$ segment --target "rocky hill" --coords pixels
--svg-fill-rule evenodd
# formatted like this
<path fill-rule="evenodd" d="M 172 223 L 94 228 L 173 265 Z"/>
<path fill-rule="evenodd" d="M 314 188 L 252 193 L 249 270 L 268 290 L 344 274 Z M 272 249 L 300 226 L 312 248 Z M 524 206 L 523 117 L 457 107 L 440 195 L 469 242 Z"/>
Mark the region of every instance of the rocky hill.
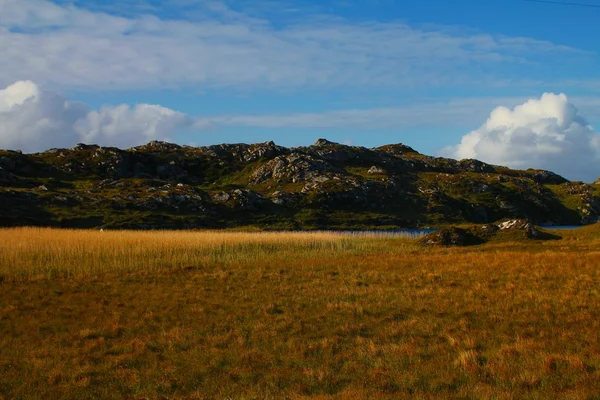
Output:
<path fill-rule="evenodd" d="M 51 149 L 43 153 L 31 154 L 0 150 L 0 226 L 32 225 L 41 226 L 130 228 L 134 229 L 258 227 L 264 229 L 382 229 L 433 226 L 450 223 L 487 223 L 505 218 L 525 218 L 539 224 L 583 224 L 596 222 L 600 214 L 599 185 L 569 181 L 549 171 L 533 170 L 514 170 L 473 160 L 456 160 L 426 156 L 401 143 L 371 149 L 343 145 L 319 139 L 313 146 L 285 148 L 271 142 L 256 144 L 226 144 L 204 147 L 189 147 L 156 141 L 126 150 L 80 144 L 71 149 Z"/>

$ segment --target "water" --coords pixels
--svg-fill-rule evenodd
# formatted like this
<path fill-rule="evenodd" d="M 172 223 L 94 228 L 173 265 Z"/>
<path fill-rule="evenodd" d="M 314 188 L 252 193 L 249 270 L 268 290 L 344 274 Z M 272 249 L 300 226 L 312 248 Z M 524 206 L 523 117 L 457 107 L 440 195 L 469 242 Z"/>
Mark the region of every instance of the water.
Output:
<path fill-rule="evenodd" d="M 437 231 L 439 229 L 429 228 L 428 229 L 423 228 L 419 229 L 409 229 L 387 230 L 384 231 L 376 230 L 341 231 L 327 231 L 349 236 L 394 237 L 401 237 L 420 238 L 430 233 Z M 540 226 L 540 228 L 550 230 L 573 230 L 586 226 L 584 225 L 559 225 L 555 226 L 549 225 L 544 226 Z"/>
<path fill-rule="evenodd" d="M 346 231 L 336 231 L 336 233 L 351 236 L 364 236 L 387 237 L 404 237 L 419 238 L 438 230 L 432 228 L 426 229 L 422 229 L 409 229 L 387 230 L 383 231 L 377 230 Z"/>
<path fill-rule="evenodd" d="M 540 226 L 540 228 L 548 230 L 572 230 L 584 227 L 585 225 L 564 225 L 562 226 Z"/>

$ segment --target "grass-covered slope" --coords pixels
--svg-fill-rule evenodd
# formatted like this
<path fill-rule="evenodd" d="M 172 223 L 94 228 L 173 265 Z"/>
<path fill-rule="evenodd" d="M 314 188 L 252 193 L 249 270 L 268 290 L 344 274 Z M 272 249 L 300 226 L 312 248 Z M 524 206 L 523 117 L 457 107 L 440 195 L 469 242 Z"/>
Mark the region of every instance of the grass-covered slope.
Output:
<path fill-rule="evenodd" d="M 193 147 L 157 142 L 125 150 L 88 145 L 78 145 L 71 149 L 53 149 L 37 154 L 23 154 L 11 151 L 0 151 L 0 226 L 33 225 L 71 227 L 154 228 L 253 227 L 264 229 L 360 229 L 429 226 L 450 223 L 487 223 L 504 218 L 526 218 L 538 224 L 578 224 L 596 221 L 600 212 L 600 204 L 596 186 L 570 181 L 548 171 L 531 170 L 521 171 L 486 164 L 476 160 L 456 160 L 426 156 L 405 145 L 399 144 L 370 149 L 339 144 L 320 139 L 312 147 L 284 148 L 271 142 L 251 145 L 241 144 Z"/>

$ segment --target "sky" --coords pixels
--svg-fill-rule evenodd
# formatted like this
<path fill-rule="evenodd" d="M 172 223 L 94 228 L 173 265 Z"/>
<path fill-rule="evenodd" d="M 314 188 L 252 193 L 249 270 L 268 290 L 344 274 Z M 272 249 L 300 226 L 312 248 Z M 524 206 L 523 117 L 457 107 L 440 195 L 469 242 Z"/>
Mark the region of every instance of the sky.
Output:
<path fill-rule="evenodd" d="M 127 148 L 157 139 L 190 145 L 271 141 L 284 146 L 309 145 L 319 138 L 357 146 L 371 147 L 402 142 L 425 154 L 457 158 L 472 158 L 509 167 L 548 169 L 574 180 L 593 181 L 600 176 L 600 48 L 596 30 L 600 20 L 600 0 L 580 0 L 589 7 L 521 0 L 207 0 L 0 0 L 0 148 L 37 152 L 56 147 L 71 147 L 80 142 Z"/>

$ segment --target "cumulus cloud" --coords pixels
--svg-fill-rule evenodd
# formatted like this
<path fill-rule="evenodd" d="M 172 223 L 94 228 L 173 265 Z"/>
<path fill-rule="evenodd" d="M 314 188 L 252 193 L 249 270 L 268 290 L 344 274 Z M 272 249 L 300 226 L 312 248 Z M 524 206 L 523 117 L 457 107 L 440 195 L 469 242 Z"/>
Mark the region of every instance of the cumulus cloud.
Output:
<path fill-rule="evenodd" d="M 37 85 L 30 81 L 19 81 L 0 91 L 0 148 L 18 148 L 24 150 L 33 150 L 56 146 L 69 145 L 76 140 L 76 134 L 73 129 L 74 124 L 79 120 L 85 117 L 87 112 L 86 107 L 81 104 L 69 102 L 57 94 L 42 91 Z"/>
<path fill-rule="evenodd" d="M 106 106 L 98 110 L 90 110 L 85 104 L 69 101 L 59 94 L 43 90 L 32 81 L 18 81 L 0 91 L 0 148 L 11 149 L 20 149 L 27 152 L 41 151 L 53 147 L 69 147 L 79 142 L 125 147 L 141 144 L 153 140 L 168 140 L 168 135 L 184 130 L 196 130 L 205 128 L 205 123 L 184 114 L 158 105 L 140 104 L 134 106 L 122 105 L 112 107 Z"/>
<path fill-rule="evenodd" d="M 125 105 L 121 105 L 114 107 L 104 107 L 97 111 L 90 111 L 85 118 L 78 121 L 75 125 L 75 129 L 84 142 L 92 143 L 110 143 L 117 146 L 124 146 L 128 144 L 145 142 L 155 139 L 161 139 L 168 140 L 168 135 L 185 128 L 200 129 L 204 127 L 202 123 L 187 115 L 159 105 L 139 104 L 132 107 Z"/>
<path fill-rule="evenodd" d="M 535 168 L 551 170 L 571 179 L 590 181 L 600 176 L 600 135 L 580 114 L 577 108 L 570 102 L 565 94 L 544 93 L 540 99 L 531 99 L 513 108 L 501 106 L 492 111 L 487 121 L 478 129 L 463 136 L 460 144 L 443 150 L 442 155 L 460 159 L 473 158 L 494 164 L 504 165 L 515 168 Z"/>
<path fill-rule="evenodd" d="M 0 91 L 0 148 L 19 149 L 28 152 L 42 151 L 54 147 L 70 147 L 79 142 L 126 148 L 153 140 L 171 140 L 172 135 L 182 132 L 202 131 L 210 127 L 245 127 L 319 129 L 397 129 L 419 126 L 436 126 L 459 127 L 472 123 L 473 118 L 485 118 L 486 110 L 499 103 L 509 104 L 514 107 L 496 107 L 480 128 L 465 135 L 459 144 L 442 150 L 441 155 L 460 159 L 475 158 L 494 164 L 505 165 L 516 168 L 538 168 L 552 170 L 570 179 L 593 180 L 600 174 L 600 134 L 591 127 L 564 94 L 545 93 L 540 99 L 498 98 L 476 98 L 375 109 L 360 109 L 277 115 L 243 115 L 195 117 L 158 105 L 147 104 L 107 106 L 94 110 L 81 103 L 68 101 L 64 96 L 43 89 L 31 81 L 18 81 Z M 587 112 L 593 113 L 600 105 L 600 99 L 593 97 L 579 97 L 576 102 Z"/>
<path fill-rule="evenodd" d="M 439 27 L 417 28 L 402 22 L 381 23 L 376 21 L 359 23 L 332 17 L 303 15 L 302 20 L 282 24 L 279 18 L 251 17 L 230 7 L 223 1 L 193 2 L 193 9 L 185 13 L 186 17 L 167 19 L 138 10 L 123 16 L 76 6 L 72 1 L 62 4 L 45 0 L 0 0 L 0 52 L 4 61 L 0 67 L 0 85 L 6 85 L 17 80 L 30 79 L 42 83 L 93 88 L 186 87 L 191 85 L 202 88 L 249 88 L 372 87 L 399 88 L 447 85 L 493 85 L 513 80 L 537 82 L 537 74 L 549 59 L 554 63 L 573 62 L 573 58 L 582 57 L 593 63 L 593 58 L 583 51 L 532 38 L 512 37 L 466 32 Z M 511 76 L 507 67 L 494 75 L 485 72 L 489 67 L 528 65 L 527 69 Z"/>

